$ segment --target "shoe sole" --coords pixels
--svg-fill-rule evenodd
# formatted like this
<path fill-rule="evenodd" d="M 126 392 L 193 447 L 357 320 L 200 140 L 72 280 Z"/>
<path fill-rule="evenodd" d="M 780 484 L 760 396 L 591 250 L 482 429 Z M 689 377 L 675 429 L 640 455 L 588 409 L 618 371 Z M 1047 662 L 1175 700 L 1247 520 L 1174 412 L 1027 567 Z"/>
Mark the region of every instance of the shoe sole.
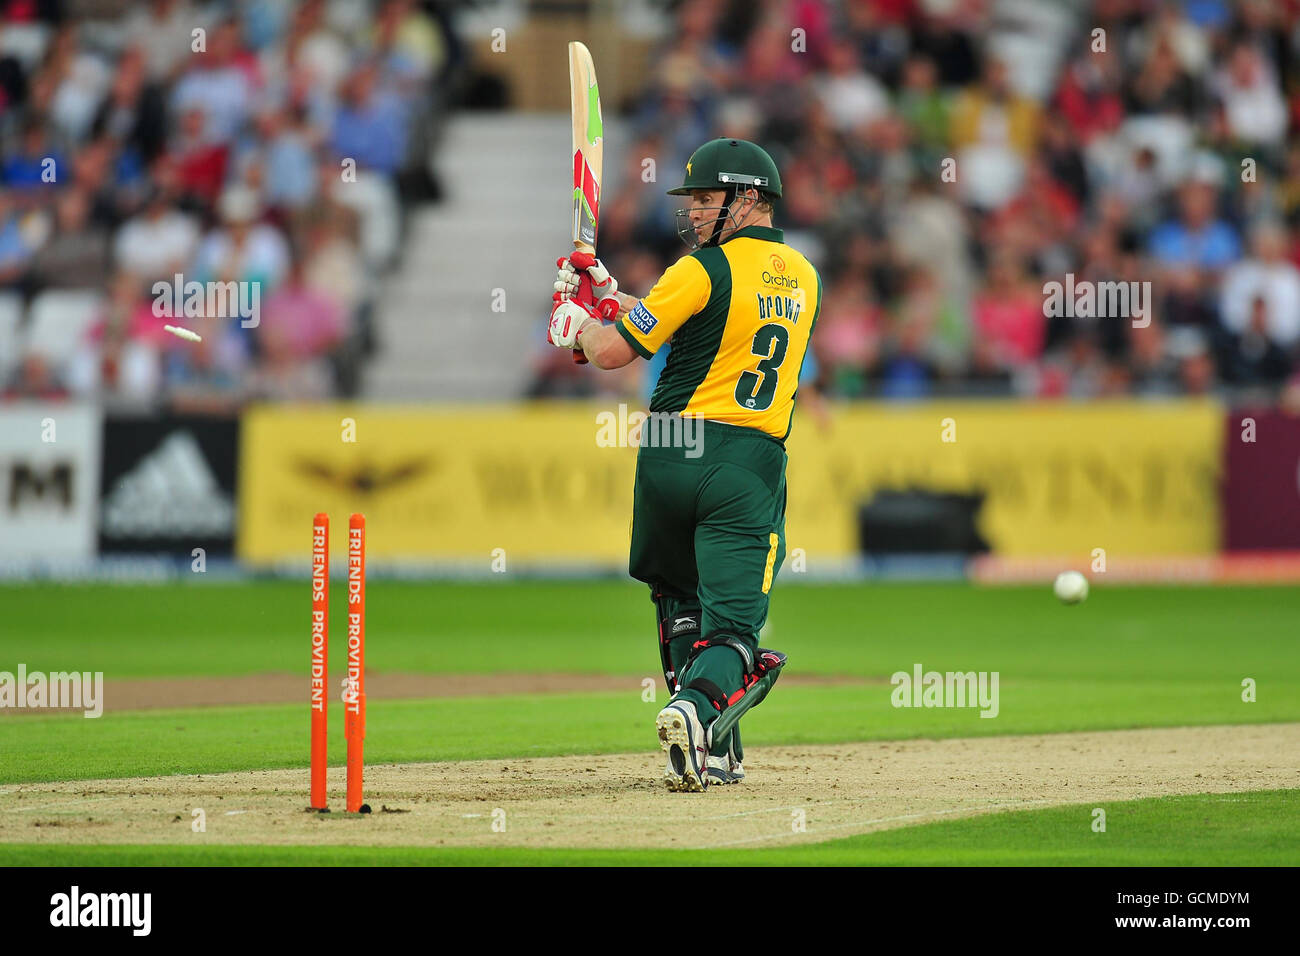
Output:
<path fill-rule="evenodd" d="M 693 746 L 687 726 L 687 718 L 677 710 L 660 713 L 656 722 L 659 739 L 668 761 L 664 779 L 667 789 L 673 792 L 704 792 L 708 781 L 695 772 L 689 755 Z"/>
<path fill-rule="evenodd" d="M 722 771 L 718 769 L 711 769 L 707 772 L 710 779 L 710 785 L 730 785 L 737 784 L 744 780 L 744 774 L 736 775 L 727 771 Z"/>

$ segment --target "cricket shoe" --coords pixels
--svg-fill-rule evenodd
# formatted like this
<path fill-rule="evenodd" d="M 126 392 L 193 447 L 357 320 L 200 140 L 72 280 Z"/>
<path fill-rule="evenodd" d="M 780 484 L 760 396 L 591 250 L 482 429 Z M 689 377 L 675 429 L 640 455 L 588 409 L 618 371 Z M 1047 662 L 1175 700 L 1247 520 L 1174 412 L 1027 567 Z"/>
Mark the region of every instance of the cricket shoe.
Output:
<path fill-rule="evenodd" d="M 665 707 L 657 716 L 656 727 L 661 746 L 667 755 L 665 782 L 668 789 L 674 792 L 702 792 L 708 787 L 709 777 L 706 768 L 708 753 L 707 734 L 697 715 L 695 705 L 688 701 L 676 701 Z"/>
<path fill-rule="evenodd" d="M 710 783 L 714 785 L 739 783 L 746 777 L 742 764 L 734 759 L 734 753 L 729 751 L 726 755 L 716 756 L 710 755 L 707 759 L 706 771 Z"/>

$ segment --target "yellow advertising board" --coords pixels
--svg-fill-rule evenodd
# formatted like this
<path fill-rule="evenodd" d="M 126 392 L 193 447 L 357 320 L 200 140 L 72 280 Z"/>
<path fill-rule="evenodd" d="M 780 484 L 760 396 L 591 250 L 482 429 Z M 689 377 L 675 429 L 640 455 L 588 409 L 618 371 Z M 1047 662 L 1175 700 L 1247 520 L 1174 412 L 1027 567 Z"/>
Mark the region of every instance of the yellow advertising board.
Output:
<path fill-rule="evenodd" d="M 567 404 L 503 406 L 394 406 L 350 404 L 301 408 L 262 406 L 245 414 L 240 457 L 238 556 L 253 563 L 305 559 L 312 515 L 319 510 L 331 513 L 335 551 L 341 553 L 347 512 L 366 513 L 368 559 L 481 559 L 486 568 L 494 551 L 502 548 L 508 562 L 563 560 L 626 564 L 636 448 L 598 446 L 596 414 L 605 409 Z"/>
<path fill-rule="evenodd" d="M 240 457 L 238 555 L 249 562 L 307 561 L 312 514 L 330 511 L 339 550 L 349 511 L 367 514 L 369 556 L 376 560 L 481 560 L 486 567 L 499 548 L 510 561 L 626 564 L 636 449 L 608 441 L 626 436 L 626 413 L 605 405 L 537 404 L 508 406 L 411 406 L 355 405 L 252 408 L 244 418 Z M 1214 402 L 1109 402 L 1084 405 L 956 402 L 840 406 L 824 429 L 801 413 L 790 441 L 787 546 L 804 548 L 810 560 L 846 558 L 857 550 L 856 511 L 877 489 L 914 487 L 987 493 L 979 528 L 1000 555 L 1086 555 L 1098 546 L 1115 555 L 1206 554 L 1218 548 L 1218 488 L 1222 411 Z"/>
<path fill-rule="evenodd" d="M 805 414 L 789 439 L 787 544 L 814 555 L 846 555 L 856 548 L 856 508 L 880 488 L 909 488 L 986 493 L 978 528 L 997 554 L 1009 556 L 1088 556 L 1095 547 L 1116 555 L 1208 554 L 1218 549 L 1222 408 L 1210 401 L 1054 403 L 932 402 L 903 405 L 858 405 L 841 409 L 824 431 Z"/>

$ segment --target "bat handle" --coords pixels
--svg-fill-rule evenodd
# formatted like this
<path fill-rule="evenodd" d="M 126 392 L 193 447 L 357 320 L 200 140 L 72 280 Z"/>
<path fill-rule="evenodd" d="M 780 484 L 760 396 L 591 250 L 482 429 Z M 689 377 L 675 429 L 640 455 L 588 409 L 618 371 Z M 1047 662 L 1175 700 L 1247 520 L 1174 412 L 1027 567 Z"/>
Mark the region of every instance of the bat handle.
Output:
<path fill-rule="evenodd" d="M 574 296 L 574 300 L 594 310 L 595 304 L 595 299 L 591 284 L 590 276 L 585 272 L 580 272 L 578 288 Z M 588 360 L 583 350 L 579 348 L 572 351 L 575 364 L 588 364 Z"/>

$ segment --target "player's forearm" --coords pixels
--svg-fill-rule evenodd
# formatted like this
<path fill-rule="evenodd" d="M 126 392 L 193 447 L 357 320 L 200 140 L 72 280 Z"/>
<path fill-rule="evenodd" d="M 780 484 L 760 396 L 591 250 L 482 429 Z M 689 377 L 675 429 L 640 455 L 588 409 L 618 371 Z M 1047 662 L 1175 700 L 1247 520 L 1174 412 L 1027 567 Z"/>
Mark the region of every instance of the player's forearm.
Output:
<path fill-rule="evenodd" d="M 606 362 L 607 354 L 610 343 L 608 339 L 609 335 L 619 336 L 617 332 L 612 325 L 605 325 L 592 318 L 579 335 L 579 342 L 589 362 L 598 369 L 606 369 L 610 367 Z"/>
<path fill-rule="evenodd" d="M 582 331 L 579 336 L 579 342 L 589 362 L 597 368 L 604 370 L 619 368 L 625 365 L 635 357 L 630 348 L 617 329 L 616 324 L 602 324 L 593 319 Z"/>
<path fill-rule="evenodd" d="M 616 293 L 619 303 L 619 308 L 617 316 L 620 317 L 634 309 L 640 300 L 638 297 L 621 292 Z"/>

